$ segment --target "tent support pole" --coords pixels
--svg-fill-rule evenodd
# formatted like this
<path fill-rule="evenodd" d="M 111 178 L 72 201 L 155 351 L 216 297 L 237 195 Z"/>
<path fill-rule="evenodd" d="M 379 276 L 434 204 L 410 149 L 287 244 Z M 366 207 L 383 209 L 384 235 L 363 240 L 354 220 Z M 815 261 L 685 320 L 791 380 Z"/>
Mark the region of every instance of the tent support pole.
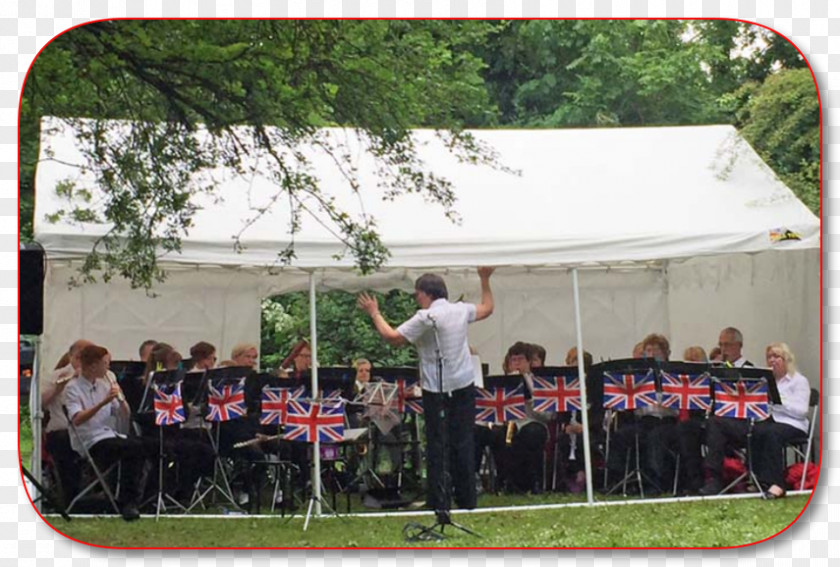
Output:
<path fill-rule="evenodd" d="M 42 434 L 43 412 L 40 388 L 40 373 L 39 369 L 40 363 L 41 336 L 37 335 L 35 339 L 35 349 L 33 361 L 33 370 L 30 385 L 30 397 L 29 402 L 31 413 L 30 417 L 33 442 L 33 451 L 31 457 L 31 467 L 32 475 L 39 483 L 43 483 L 42 472 Z M 36 499 L 40 496 L 37 488 L 33 488 L 33 494 L 30 495 L 37 511 L 41 512 L 41 501 Z"/>
<path fill-rule="evenodd" d="M 317 329 L 316 276 L 315 271 L 310 273 L 309 305 L 310 309 L 310 329 L 312 362 L 311 367 L 311 391 L 314 399 L 318 397 L 318 376 L 317 337 Z M 321 488 L 320 465 L 320 444 L 318 436 L 315 437 L 313 448 L 313 454 L 312 483 L 314 510 L 316 517 L 321 515 Z"/>
<path fill-rule="evenodd" d="M 578 274 L 578 268 L 572 269 L 574 304 L 578 370 L 581 396 L 581 412 L 583 432 L 585 472 L 586 477 L 587 501 L 590 505 L 594 504 L 590 443 L 588 411 L 588 400 L 586 386 L 586 374 L 584 364 L 584 353 L 582 337 L 582 328 L 580 312 L 580 300 Z"/>

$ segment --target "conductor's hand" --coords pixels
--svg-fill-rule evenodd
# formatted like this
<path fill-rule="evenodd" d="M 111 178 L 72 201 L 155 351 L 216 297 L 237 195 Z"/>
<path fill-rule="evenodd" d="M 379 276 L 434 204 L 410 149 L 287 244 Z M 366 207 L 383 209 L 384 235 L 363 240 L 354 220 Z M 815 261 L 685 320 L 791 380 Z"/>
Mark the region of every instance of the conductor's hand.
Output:
<path fill-rule="evenodd" d="M 367 293 L 363 293 L 358 296 L 357 301 L 357 306 L 364 311 L 370 316 L 372 317 L 379 312 L 378 302 L 376 298 L 371 296 Z"/>
<path fill-rule="evenodd" d="M 583 428 L 581 424 L 575 423 L 569 423 L 565 428 L 565 432 L 568 434 L 580 434 L 583 432 Z"/>
<path fill-rule="evenodd" d="M 487 279 L 495 272 L 495 267 L 480 267 L 476 270 L 478 274 L 481 279 Z"/>

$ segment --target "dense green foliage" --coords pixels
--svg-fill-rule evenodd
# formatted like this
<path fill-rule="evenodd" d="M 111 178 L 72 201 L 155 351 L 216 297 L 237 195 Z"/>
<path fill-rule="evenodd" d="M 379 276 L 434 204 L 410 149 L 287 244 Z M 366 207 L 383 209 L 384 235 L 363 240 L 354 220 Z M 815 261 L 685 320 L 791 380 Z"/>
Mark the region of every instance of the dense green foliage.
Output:
<path fill-rule="evenodd" d="M 83 269 L 84 278 L 123 276 L 134 286 L 150 287 L 165 275 L 156 262 L 159 254 L 179 250 L 181 238 L 190 229 L 197 194 L 215 192 L 215 182 L 202 172 L 220 163 L 245 174 L 259 162 L 260 172 L 277 183 L 272 202 L 290 206 L 289 245 L 278 252 L 281 263 L 294 259 L 294 238 L 302 215 L 315 215 L 342 241 L 364 274 L 386 262 L 389 253 L 379 240 L 374 217 L 352 218 L 324 193 L 299 146 L 313 143 L 343 167 L 349 191 L 361 191 L 349 154 L 340 144 L 324 139 L 317 129 L 333 124 L 365 131 L 365 147 L 373 157 L 391 195 L 420 192 L 456 221 L 455 196 L 450 181 L 440 178 L 416 157 L 409 129 L 421 125 L 439 128 L 454 152 L 483 164 L 496 164 L 491 151 L 479 147 L 461 128 L 491 109 L 479 72 L 482 63 L 468 48 L 481 40 L 488 24 L 472 22 L 188 20 L 125 20 L 99 22 L 76 28 L 56 38 L 36 59 L 25 84 L 22 108 L 22 191 L 30 203 L 40 117 L 57 116 L 81 132 L 84 164 L 104 190 L 105 202 L 95 207 L 70 182 L 61 188 L 70 203 L 57 217 L 80 222 L 109 222 L 113 228 L 99 240 Z M 85 121 L 81 117 L 129 119 L 132 125 Z"/>
<path fill-rule="evenodd" d="M 371 323 L 369 316 L 355 306 L 356 296 L 345 292 L 336 291 L 319 294 L 317 319 L 318 345 L 318 361 L 321 366 L 349 366 L 356 358 L 367 358 L 378 367 L 416 365 L 416 351 L 412 348 L 391 348 L 381 339 Z M 262 368 L 277 368 L 299 340 L 309 338 L 310 330 L 309 301 L 307 293 L 299 292 L 265 300 L 263 304 L 262 325 L 261 362 Z M 417 306 L 411 294 L 395 290 L 387 294 L 375 294 L 379 301 L 380 309 L 386 320 L 396 326 L 415 313 Z"/>
<path fill-rule="evenodd" d="M 120 519 L 75 519 L 69 523 L 55 517 L 49 520 L 56 529 L 78 540 L 99 545 L 124 547 L 169 546 L 211 547 L 216 546 L 273 547 L 660 547 L 720 547 L 745 545 L 771 537 L 790 525 L 801 512 L 807 501 L 806 497 L 790 497 L 779 501 L 767 502 L 760 499 L 670 503 L 586 508 L 582 507 L 547 510 L 512 510 L 501 512 L 456 515 L 455 520 L 480 533 L 481 539 L 450 529 L 445 530 L 452 537 L 440 543 L 405 543 L 401 530 L 407 522 L 431 523 L 431 516 L 378 518 L 354 517 L 312 519 L 307 532 L 302 531 L 302 517 L 287 522 L 280 519 L 257 519 L 245 517 L 222 519 L 142 519 L 135 524 L 127 524 Z M 492 500 L 494 505 L 535 504 L 552 498 L 531 496 L 509 497 L 503 502 L 483 495 L 478 504 Z"/>
<path fill-rule="evenodd" d="M 37 160 L 40 117 L 60 116 L 85 132 L 87 166 L 107 191 L 107 202 L 97 210 L 70 184 L 61 188 L 71 202 L 63 216 L 77 221 L 99 220 L 113 223 L 113 230 L 101 240 L 84 269 L 86 277 L 120 275 L 147 289 L 163 275 L 156 262 L 160 253 L 178 249 L 195 210 L 194 195 L 214 191 L 214 184 L 195 175 L 216 162 L 248 170 L 247 156 L 262 152 L 261 166 L 277 181 L 276 204 L 293 210 L 288 247 L 278 252 L 281 263 L 294 260 L 294 236 L 301 214 L 319 217 L 345 244 L 364 273 L 388 261 L 373 218 L 352 218 L 334 207 L 298 152 L 283 156 L 272 149 L 318 141 L 317 128 L 333 124 L 365 131 L 395 194 L 423 192 L 453 220 L 458 220 L 455 188 L 417 161 L 408 133 L 411 127 L 433 127 L 452 132 L 453 149 L 492 166 L 498 166 L 491 151 L 459 133 L 465 127 L 570 127 L 734 123 L 812 210 L 819 215 L 819 147 L 814 134 L 819 127 L 815 86 L 797 50 L 786 40 L 759 26 L 728 21 L 316 21 L 157 21 L 125 20 L 84 25 L 58 37 L 40 53 L 27 79 L 21 104 L 21 225 L 24 238 L 31 237 L 34 166 Z M 78 121 L 74 117 L 123 118 L 135 121 L 131 134 Z M 364 192 L 349 167 L 347 190 Z M 209 143 L 195 134 L 201 124 L 215 135 Z M 248 125 L 247 136 L 233 134 L 233 125 Z M 322 147 L 341 162 L 342 148 Z M 780 80 L 792 69 L 800 70 L 788 79 Z M 282 126 L 282 134 L 266 127 Z"/>

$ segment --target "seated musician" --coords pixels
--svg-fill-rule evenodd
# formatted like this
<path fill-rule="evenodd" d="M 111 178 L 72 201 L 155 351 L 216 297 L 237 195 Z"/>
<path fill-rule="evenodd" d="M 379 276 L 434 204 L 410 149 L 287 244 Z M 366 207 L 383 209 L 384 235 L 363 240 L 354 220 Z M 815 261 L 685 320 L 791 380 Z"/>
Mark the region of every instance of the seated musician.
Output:
<path fill-rule="evenodd" d="M 211 344 L 205 341 L 201 341 L 190 347 L 190 356 L 193 362 L 193 366 L 189 371 L 202 371 L 211 369 L 215 367 L 217 361 L 216 348 Z"/>
<path fill-rule="evenodd" d="M 775 377 L 782 404 L 770 406 L 770 417 L 754 425 L 752 445 L 754 471 L 758 479 L 767 490 L 765 496 L 770 499 L 783 497 L 785 493 L 782 466 L 782 448 L 788 440 L 800 436 L 808 430 L 807 416 L 810 397 L 809 380 L 795 370 L 795 357 L 787 344 L 778 342 L 768 345 L 765 352 L 767 366 L 771 368 Z M 704 463 L 711 476 L 699 493 L 706 495 L 718 494 L 722 488 L 722 471 L 725 452 L 729 445 L 746 446 L 749 420 L 713 417 L 708 420 L 706 441 L 708 450 Z"/>
<path fill-rule="evenodd" d="M 256 370 L 258 366 L 258 361 L 259 355 L 257 346 L 250 343 L 239 343 L 233 347 L 230 360 L 234 363 L 230 366 L 250 367 Z"/>
<path fill-rule="evenodd" d="M 722 361 L 731 366 L 738 368 L 746 366 L 750 367 L 754 365 L 742 354 L 743 342 L 743 338 L 742 334 L 737 328 L 731 327 L 727 327 L 720 332 L 718 347 L 720 348 Z"/>
<path fill-rule="evenodd" d="M 151 339 L 147 339 L 142 342 L 138 349 L 139 360 L 143 362 L 147 362 L 151 355 L 152 351 L 158 343 L 158 341 Z"/>
<path fill-rule="evenodd" d="M 510 440 L 509 450 L 503 460 L 504 478 L 508 486 L 515 491 L 524 492 L 529 490 L 535 494 L 543 493 L 543 469 L 544 451 L 548 435 L 547 424 L 553 416 L 546 413 L 534 412 L 531 397 L 533 390 L 533 374 L 531 370 L 531 362 L 533 355 L 531 344 L 517 342 L 508 349 L 510 369 L 521 376 L 526 388 L 526 418 L 514 421 L 515 433 Z M 507 441 L 511 425 L 508 425 Z"/>
<path fill-rule="evenodd" d="M 643 476 L 646 480 L 644 488 L 646 494 L 654 495 L 663 492 L 671 483 L 675 461 L 673 456 L 678 449 L 677 411 L 657 404 L 634 410 L 635 420 L 620 422 L 617 430 L 612 437 L 610 453 L 607 465 L 614 477 L 623 477 L 626 463 L 626 451 L 635 446 L 636 435 L 639 437 L 640 460 Z M 645 358 L 667 362 L 670 356 L 670 346 L 667 338 L 660 334 L 649 334 L 642 342 Z"/>
<path fill-rule="evenodd" d="M 312 363 L 312 352 L 308 340 L 300 340 L 292 349 L 289 355 L 283 361 L 278 371 L 278 376 L 286 378 L 297 378 L 301 377 L 302 373 L 310 370 Z"/>
<path fill-rule="evenodd" d="M 117 461 L 122 461 L 119 497 L 122 517 L 128 521 L 139 519 L 138 500 L 142 493 L 141 478 L 146 461 L 156 454 L 156 444 L 140 438 L 127 437 L 116 432 L 111 426 L 112 418 L 121 414 L 127 417 L 130 412 L 128 404 L 121 397 L 121 390 L 117 384 L 107 379 L 109 356 L 105 348 L 94 345 L 87 345 L 79 352 L 80 374 L 78 379 L 71 382 L 65 390 L 66 409 L 78 435 L 78 439 L 73 439 L 74 446 L 79 443 L 88 450 L 97 465 L 104 469 Z"/>
<path fill-rule="evenodd" d="M 65 388 L 79 373 L 81 366 L 79 355 L 83 348 L 94 343 L 80 338 L 73 344 L 52 373 L 46 374 L 40 385 L 42 409 L 48 414 L 45 429 L 45 448 L 57 468 L 64 505 L 68 504 L 78 491 L 78 477 L 75 470 L 77 457 L 71 446 L 67 420 L 62 408 L 65 404 Z"/>
<path fill-rule="evenodd" d="M 356 371 L 356 377 L 351 389 L 345 396 L 350 401 L 356 399 L 364 390 L 371 379 L 371 373 L 372 365 L 368 359 L 360 358 L 354 361 L 353 366 Z M 364 417 L 365 406 L 359 404 L 348 405 L 346 414 L 349 428 L 358 428 L 367 426 Z"/>
<path fill-rule="evenodd" d="M 570 492 L 579 492 L 585 488 L 586 481 L 584 464 L 583 443 L 581 435 L 583 431 L 582 421 L 578 411 L 572 411 L 567 420 L 560 435 L 559 444 L 561 451 L 562 462 L 566 473 L 566 483 Z M 576 367 L 578 363 L 577 347 L 572 347 L 567 352 L 564 362 L 566 366 Z M 589 425 L 591 434 L 590 438 L 591 442 L 599 437 L 601 432 L 600 423 L 599 425 L 590 413 Z M 593 363 L 592 354 L 584 350 L 583 359 L 584 371 L 587 375 Z"/>

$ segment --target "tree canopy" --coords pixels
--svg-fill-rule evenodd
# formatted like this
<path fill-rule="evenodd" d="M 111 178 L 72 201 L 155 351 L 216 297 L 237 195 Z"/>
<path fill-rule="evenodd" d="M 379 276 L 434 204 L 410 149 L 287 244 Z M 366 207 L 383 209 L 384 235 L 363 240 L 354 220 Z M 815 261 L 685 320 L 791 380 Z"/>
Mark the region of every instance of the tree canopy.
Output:
<path fill-rule="evenodd" d="M 21 108 L 21 224 L 24 238 L 31 235 L 34 168 L 37 161 L 40 117 L 56 115 L 82 131 L 87 164 L 107 196 L 103 208 L 93 208 L 86 193 L 70 184 L 56 188 L 75 201 L 62 215 L 78 222 L 106 222 L 112 226 L 82 268 L 85 278 L 121 276 L 147 290 L 164 275 L 157 262 L 160 253 L 177 250 L 195 211 L 194 196 L 214 192 L 214 185 L 197 174 L 219 163 L 245 171 L 249 154 L 258 150 L 270 157 L 260 165 L 277 184 L 276 202 L 293 210 L 289 248 L 277 251 L 281 262 L 294 260 L 294 235 L 303 214 L 317 216 L 344 244 L 363 273 L 387 263 L 388 252 L 380 241 L 375 217 L 355 218 L 338 209 L 307 170 L 306 158 L 296 148 L 313 143 L 347 166 L 347 190 L 365 194 L 341 149 L 319 139 L 319 127 L 341 126 L 363 132 L 394 196 L 419 191 L 457 223 L 456 188 L 417 160 L 409 129 L 416 127 L 438 128 L 460 157 L 503 168 L 490 148 L 480 147 L 462 130 L 473 127 L 590 127 L 732 123 L 815 213 L 819 214 L 819 112 L 814 82 L 797 50 L 783 38 L 759 26 L 729 21 L 615 21 L 583 20 L 537 21 L 122 20 L 84 25 L 59 36 L 42 51 L 26 79 Z M 82 122 L 79 118 L 112 118 L 132 121 L 128 134 L 104 122 Z M 197 134 L 202 128 L 213 134 L 209 141 Z M 277 152 L 278 147 L 292 147 L 291 154 Z"/>

